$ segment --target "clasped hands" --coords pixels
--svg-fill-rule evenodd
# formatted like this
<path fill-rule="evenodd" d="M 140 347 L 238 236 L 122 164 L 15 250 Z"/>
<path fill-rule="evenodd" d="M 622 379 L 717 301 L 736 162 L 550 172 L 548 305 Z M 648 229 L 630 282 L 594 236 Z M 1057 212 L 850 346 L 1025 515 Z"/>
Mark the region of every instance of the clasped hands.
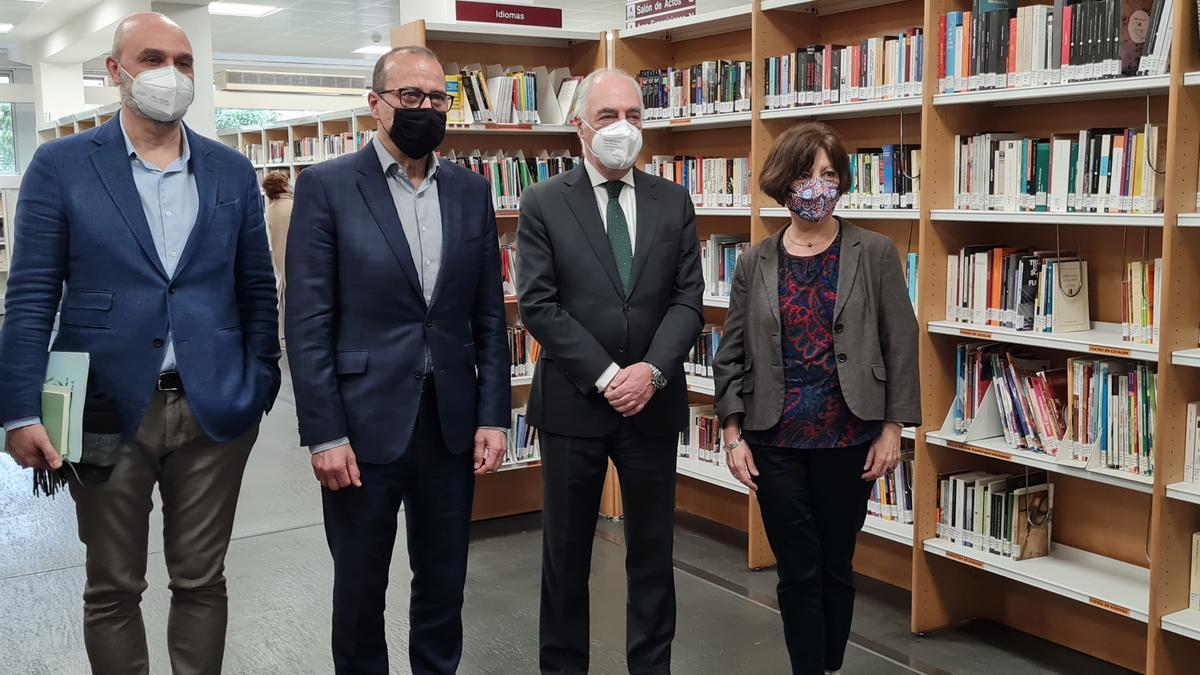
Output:
<path fill-rule="evenodd" d="M 604 391 L 604 395 L 610 405 L 624 417 L 631 417 L 640 414 L 655 392 L 652 380 L 652 374 L 649 364 L 645 362 L 640 362 L 619 370 Z"/>

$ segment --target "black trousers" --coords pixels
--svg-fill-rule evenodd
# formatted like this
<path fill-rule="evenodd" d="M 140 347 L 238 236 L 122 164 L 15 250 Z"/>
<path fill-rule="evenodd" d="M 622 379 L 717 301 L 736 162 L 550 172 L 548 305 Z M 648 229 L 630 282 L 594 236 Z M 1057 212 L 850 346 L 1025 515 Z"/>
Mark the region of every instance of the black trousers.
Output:
<path fill-rule="evenodd" d="M 543 466 L 543 556 L 540 625 L 540 672 L 558 675 L 581 675 L 588 672 L 590 635 L 589 614 L 589 582 L 592 548 L 608 458 L 612 459 L 619 474 L 624 510 L 628 588 L 627 619 L 627 664 L 632 675 L 669 673 L 676 617 L 673 565 L 673 521 L 675 486 L 676 436 L 651 437 L 640 434 L 630 420 L 622 420 L 616 432 L 605 438 L 578 438 L 542 433 L 540 437 Z"/>
<path fill-rule="evenodd" d="M 755 446 L 750 447 L 759 472 L 757 496 L 767 536 L 778 562 L 778 597 L 786 641 L 794 675 L 818 675 L 841 668 L 850 632 L 855 594 L 852 563 L 857 534 L 865 522 L 867 502 L 872 484 L 860 478 L 870 444 L 852 447 L 828 449 L 783 449 Z"/>
<path fill-rule="evenodd" d="M 389 669 L 384 620 L 385 598 L 400 506 L 404 505 L 412 580 L 409 613 L 409 658 L 413 674 L 455 673 L 461 656 L 463 636 L 461 615 L 467 566 L 468 539 L 474 484 L 472 453 L 450 454 L 441 437 L 437 405 L 431 380 L 427 380 L 412 441 L 405 454 L 391 464 L 359 464 L 362 486 L 345 488 L 336 492 L 322 489 L 326 536 L 335 566 L 332 645 L 335 670 L 339 675 L 388 673 Z"/>

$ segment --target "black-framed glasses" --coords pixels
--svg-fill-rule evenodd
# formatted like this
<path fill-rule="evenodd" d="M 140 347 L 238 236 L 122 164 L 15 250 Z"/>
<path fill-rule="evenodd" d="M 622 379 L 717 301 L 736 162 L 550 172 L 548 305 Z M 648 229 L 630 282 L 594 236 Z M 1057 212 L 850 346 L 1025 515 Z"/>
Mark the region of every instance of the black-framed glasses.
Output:
<path fill-rule="evenodd" d="M 441 112 L 448 112 L 453 104 L 454 96 L 443 92 L 426 93 L 416 88 L 400 88 L 396 89 L 375 92 L 390 105 L 396 108 L 413 109 L 422 107 L 426 99 L 430 100 L 431 107 L 435 110 Z"/>

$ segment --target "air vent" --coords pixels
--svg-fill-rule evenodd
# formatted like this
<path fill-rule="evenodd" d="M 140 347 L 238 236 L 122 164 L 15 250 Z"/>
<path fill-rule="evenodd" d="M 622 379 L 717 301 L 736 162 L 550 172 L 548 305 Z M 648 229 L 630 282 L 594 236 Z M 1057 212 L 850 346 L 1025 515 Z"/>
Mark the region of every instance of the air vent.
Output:
<path fill-rule="evenodd" d="M 363 76 L 266 72 L 259 71 L 228 70 L 216 73 L 215 80 L 217 90 L 331 94 L 360 94 L 368 88 L 368 78 Z"/>

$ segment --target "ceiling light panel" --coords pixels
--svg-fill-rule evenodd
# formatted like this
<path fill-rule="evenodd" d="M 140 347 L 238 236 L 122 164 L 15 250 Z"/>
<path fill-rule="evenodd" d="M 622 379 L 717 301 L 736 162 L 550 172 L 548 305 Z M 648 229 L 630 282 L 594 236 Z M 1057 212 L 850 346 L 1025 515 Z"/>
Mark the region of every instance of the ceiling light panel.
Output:
<path fill-rule="evenodd" d="M 230 2 L 219 1 L 208 4 L 209 13 L 215 15 L 230 16 L 248 18 L 260 18 L 278 12 L 279 8 L 275 6 Z"/>

